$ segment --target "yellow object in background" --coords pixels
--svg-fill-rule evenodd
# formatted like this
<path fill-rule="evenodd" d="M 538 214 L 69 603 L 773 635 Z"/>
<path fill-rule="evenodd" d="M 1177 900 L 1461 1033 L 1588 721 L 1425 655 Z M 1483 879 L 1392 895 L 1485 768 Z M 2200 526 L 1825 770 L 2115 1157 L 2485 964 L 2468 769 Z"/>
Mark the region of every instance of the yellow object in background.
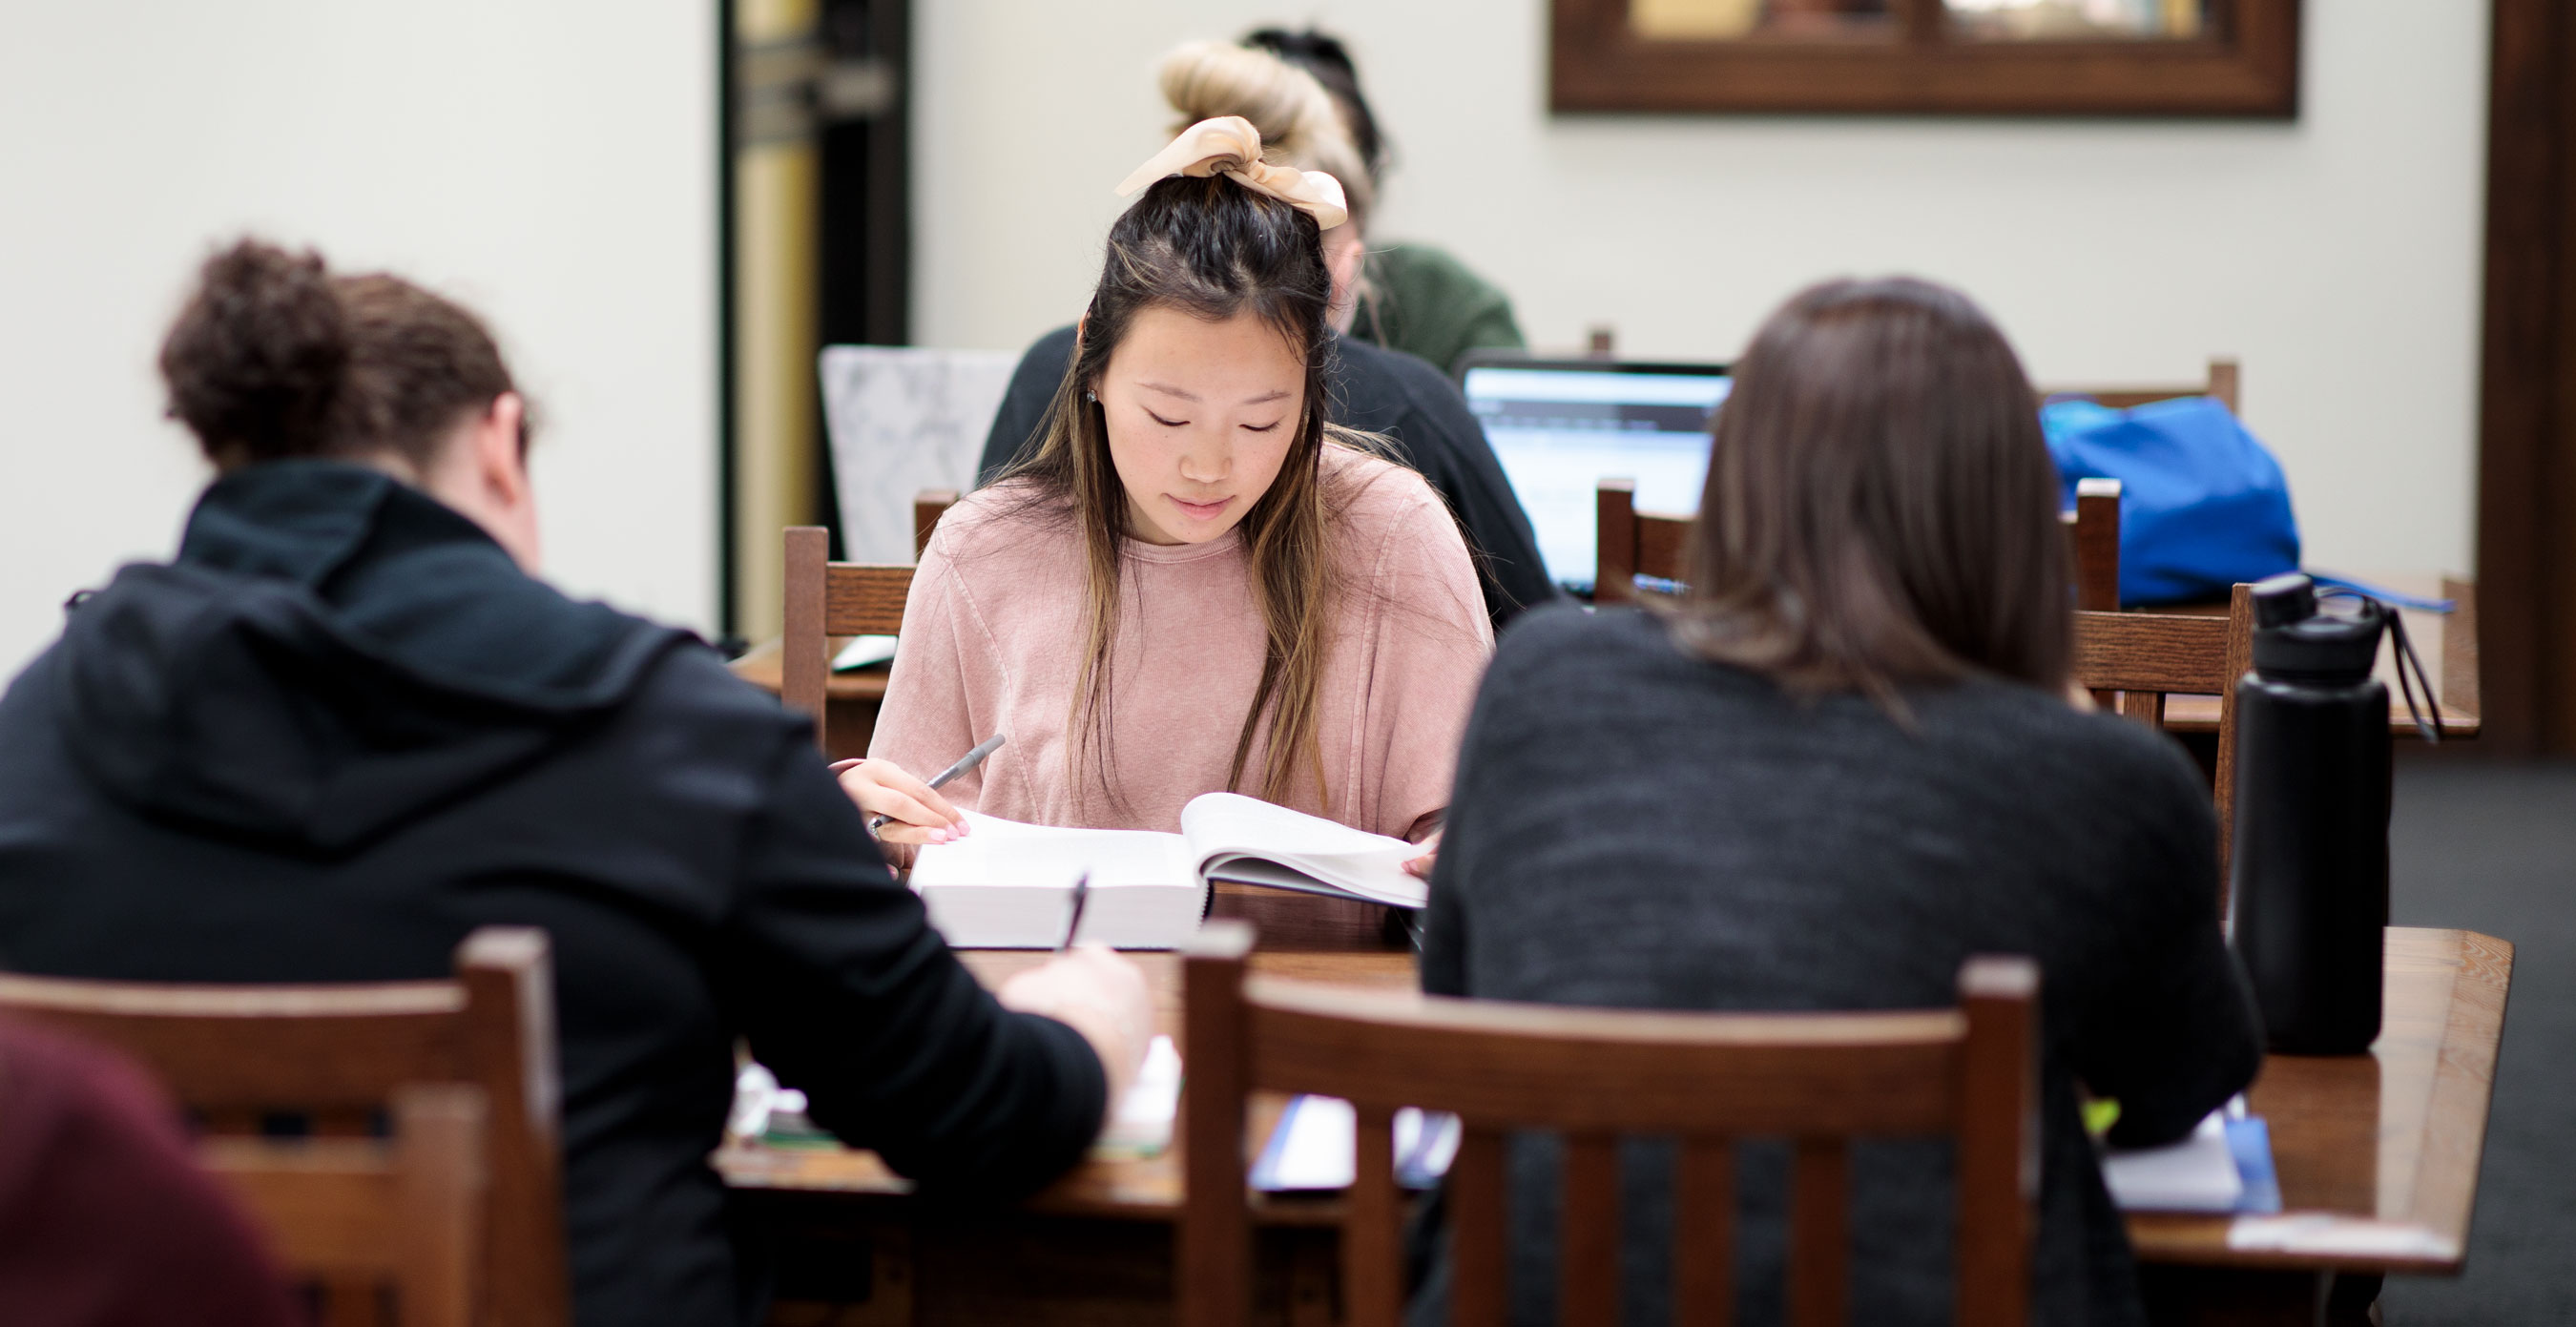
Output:
<path fill-rule="evenodd" d="M 1641 38 L 1673 40 L 1701 40 L 1739 38 L 1752 31 L 1762 16 L 1762 0 L 1631 0 L 1629 11 L 1630 26 Z"/>
<path fill-rule="evenodd" d="M 817 404 L 820 158 L 811 129 L 800 117 L 754 120 L 749 115 L 734 152 L 735 376 L 735 632 L 756 641 L 777 635 L 783 624 L 782 528 L 810 523 L 816 510 L 818 463 Z M 736 8 L 736 55 L 747 71 L 799 59 L 816 37 L 820 0 L 743 0 Z"/>

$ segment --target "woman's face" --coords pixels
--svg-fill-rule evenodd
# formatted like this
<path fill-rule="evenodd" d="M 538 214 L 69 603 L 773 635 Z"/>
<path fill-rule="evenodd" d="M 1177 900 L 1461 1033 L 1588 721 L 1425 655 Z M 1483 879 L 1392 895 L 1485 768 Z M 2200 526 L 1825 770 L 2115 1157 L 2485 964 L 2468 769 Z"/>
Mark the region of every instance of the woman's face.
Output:
<path fill-rule="evenodd" d="M 1127 497 L 1131 534 L 1152 544 L 1177 545 L 1211 541 L 1234 527 L 1275 481 L 1304 416 L 1306 372 L 1302 358 L 1276 328 L 1248 312 L 1214 323 L 1159 305 L 1138 311 L 1109 357 L 1096 390 L 1103 410 L 1112 462 Z"/>

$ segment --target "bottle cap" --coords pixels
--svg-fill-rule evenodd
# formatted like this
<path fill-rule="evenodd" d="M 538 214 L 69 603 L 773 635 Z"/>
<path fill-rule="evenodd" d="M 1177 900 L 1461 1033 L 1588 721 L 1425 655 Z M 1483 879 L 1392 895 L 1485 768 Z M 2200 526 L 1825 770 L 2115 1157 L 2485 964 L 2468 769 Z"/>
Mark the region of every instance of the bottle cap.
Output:
<path fill-rule="evenodd" d="M 2380 637 L 2385 625 L 2385 610 L 2376 601 L 2360 599 L 2354 612 L 2321 613 L 2312 583 L 2304 574 L 2286 573 L 2254 584 L 2255 620 L 2253 660 L 2256 671 L 2267 680 L 2349 684 L 2368 679 L 2376 661 Z"/>

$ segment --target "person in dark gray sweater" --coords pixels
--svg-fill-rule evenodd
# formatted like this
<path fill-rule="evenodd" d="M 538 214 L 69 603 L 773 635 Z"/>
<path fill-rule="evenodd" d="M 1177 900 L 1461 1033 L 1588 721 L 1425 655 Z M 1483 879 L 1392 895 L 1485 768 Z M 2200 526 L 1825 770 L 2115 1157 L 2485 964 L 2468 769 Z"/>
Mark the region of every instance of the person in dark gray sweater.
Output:
<path fill-rule="evenodd" d="M 1538 609 L 1505 633 L 1472 717 L 1425 923 L 1422 986 L 1434 993 L 1598 1006 L 1746 1010 L 1886 1009 L 1952 1005 L 1959 965 L 1972 954 L 2029 954 L 2042 966 L 2042 1177 L 2034 1268 L 2035 1322 L 2143 1323 L 2130 1251 L 2080 1122 L 2079 1091 L 2121 1103 L 2113 1143 L 2171 1142 L 2251 1080 L 2261 1058 L 2257 1018 L 2217 923 L 2214 812 L 2190 761 L 2169 739 L 2083 708 L 2066 687 L 2071 630 L 2055 486 L 2017 359 L 1965 298 L 1916 281 L 1830 284 L 1796 298 L 1758 336 L 1717 425 L 1688 594 L 1655 610 Z M 1851 1321 L 1876 1324 L 1948 1321 L 1952 1202 L 1946 1143 L 1864 1143 L 1853 1166 Z M 1671 1273 L 1668 1149 L 1630 1144 L 1624 1298 L 1630 1323 L 1667 1322 Z M 1552 1319 L 1556 1153 L 1546 1140 L 1523 1140 L 1513 1157 L 1514 1321 Z M 1746 1147 L 1739 1322 L 1780 1321 L 1785 1163 L 1770 1144 Z M 1413 1321 L 1446 1321 L 1446 1242 L 1433 1239 Z"/>

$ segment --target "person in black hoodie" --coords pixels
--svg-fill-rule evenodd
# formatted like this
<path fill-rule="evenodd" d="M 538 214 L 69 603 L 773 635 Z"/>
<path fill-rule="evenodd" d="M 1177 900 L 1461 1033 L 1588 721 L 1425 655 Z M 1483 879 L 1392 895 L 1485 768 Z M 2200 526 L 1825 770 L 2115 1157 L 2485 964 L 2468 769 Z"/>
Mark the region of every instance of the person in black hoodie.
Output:
<path fill-rule="evenodd" d="M 735 678 L 689 634 L 565 597 L 534 577 L 537 535 L 524 461 L 524 405 L 483 326 L 463 309 L 391 276 L 332 276 L 317 258 L 246 241 L 210 259 L 160 358 L 172 405 L 218 468 L 170 564 L 133 565 L 71 607 L 65 632 L 0 699 L 0 967 L 95 978 L 235 982 L 375 980 L 442 976 L 461 937 L 483 923 L 542 926 L 552 937 L 563 1093 L 565 1223 L 576 1313 L 583 1324 L 733 1324 L 761 1315 L 759 1262 L 705 1158 L 722 1137 L 739 1037 L 837 1134 L 952 1199 L 1005 1198 L 1033 1189 L 1080 1158 L 1150 1035 L 1150 1007 L 1137 969 L 1105 951 L 1080 951 L 988 995 L 930 929 L 815 750 L 809 725 Z"/>

